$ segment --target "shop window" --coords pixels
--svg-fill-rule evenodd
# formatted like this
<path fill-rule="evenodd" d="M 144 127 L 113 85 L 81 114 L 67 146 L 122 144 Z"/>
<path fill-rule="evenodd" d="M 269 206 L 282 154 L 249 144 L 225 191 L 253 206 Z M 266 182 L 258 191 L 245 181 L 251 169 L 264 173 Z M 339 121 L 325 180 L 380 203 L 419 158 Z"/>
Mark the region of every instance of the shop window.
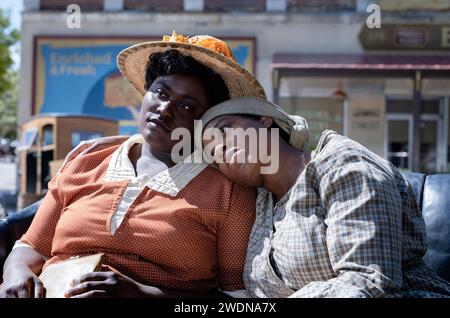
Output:
<path fill-rule="evenodd" d="M 294 97 L 288 97 L 284 98 L 280 98 L 280 104 L 287 113 L 297 115 L 304 117 L 307 120 L 309 128 L 309 146 L 310 150 L 315 149 L 322 133 L 324 130 L 329 129 L 333 130 L 343 135 L 343 99 L 337 98 L 316 98 Z"/>
<path fill-rule="evenodd" d="M 394 100 L 390 99 L 386 101 L 386 111 L 389 113 L 412 113 L 413 100 L 394 99 Z M 439 108 L 440 103 L 439 99 L 434 99 L 430 100 L 421 100 L 421 114 L 439 114 Z"/>
<path fill-rule="evenodd" d="M 412 149 L 413 141 L 413 133 L 412 129 L 413 117 L 412 110 L 413 104 L 413 100 L 387 99 L 386 104 L 387 135 L 386 138 L 385 151 L 387 151 L 387 159 L 400 169 L 408 170 L 412 168 L 411 163 L 413 154 Z M 442 130 L 443 119 L 441 115 L 441 109 L 442 99 L 426 99 L 421 101 L 420 126 L 420 147 L 418 172 L 427 173 L 435 173 L 440 172 L 445 169 L 445 158 L 441 155 L 444 144 Z"/>
<path fill-rule="evenodd" d="M 437 128 L 438 122 L 435 120 L 422 120 L 420 126 L 420 171 L 428 173 L 436 173 L 438 169 L 437 168 L 437 134 L 438 132 Z"/>
<path fill-rule="evenodd" d="M 49 124 L 42 127 L 42 145 L 44 146 L 48 146 L 53 145 L 53 125 Z"/>
<path fill-rule="evenodd" d="M 35 147 L 37 144 L 38 128 L 33 127 L 24 131 L 22 134 L 20 142 L 18 147 L 17 150 L 25 150 L 30 148 L 34 145 Z"/>
<path fill-rule="evenodd" d="M 392 120 L 388 119 L 387 122 L 387 158 L 392 164 L 398 168 L 403 171 L 410 170 L 410 146 L 411 148 L 410 139 L 410 127 L 411 121 L 407 119 L 394 119 Z"/>

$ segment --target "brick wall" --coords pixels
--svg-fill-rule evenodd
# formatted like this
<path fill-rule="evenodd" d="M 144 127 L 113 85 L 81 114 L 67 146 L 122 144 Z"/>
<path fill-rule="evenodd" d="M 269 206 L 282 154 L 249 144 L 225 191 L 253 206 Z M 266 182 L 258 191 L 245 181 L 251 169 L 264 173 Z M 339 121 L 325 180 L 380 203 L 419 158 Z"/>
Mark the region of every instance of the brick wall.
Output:
<path fill-rule="evenodd" d="M 265 6 L 266 0 L 204 0 L 204 10 L 209 12 L 232 11 L 237 11 L 256 12 L 265 11 Z"/>
<path fill-rule="evenodd" d="M 288 5 L 287 9 L 292 12 L 313 11 L 332 11 L 355 10 L 356 6 L 356 0 L 287 0 Z M 264 12 L 266 8 L 266 0 L 204 0 L 204 10 L 208 12 L 228 12 L 232 11 L 255 12 Z M 174 12 L 183 11 L 183 0 L 124 0 L 124 10 L 139 11 Z M 41 0 L 41 10 L 46 10 L 65 11 L 68 5 L 72 3 L 76 3 L 80 5 L 82 11 L 99 11 L 103 10 L 103 4 L 104 0 Z"/>
<path fill-rule="evenodd" d="M 172 11 L 183 11 L 183 0 L 124 0 L 124 10 L 149 11 L 165 12 Z"/>
<path fill-rule="evenodd" d="M 288 0 L 288 11 L 294 11 L 292 12 L 301 11 L 329 11 L 356 10 L 356 0 Z"/>
<path fill-rule="evenodd" d="M 446 12 L 450 12 L 450 0 L 398 0 L 394 1 L 390 0 L 378 0 L 378 3 L 383 11 L 395 11 L 399 12 L 410 11 L 425 11 Z"/>
<path fill-rule="evenodd" d="M 70 4 L 78 4 L 82 11 L 99 11 L 103 10 L 103 0 L 40 0 L 40 10 L 59 11 L 66 11 L 67 6 Z M 22 1 L 18 0 L 16 1 Z"/>

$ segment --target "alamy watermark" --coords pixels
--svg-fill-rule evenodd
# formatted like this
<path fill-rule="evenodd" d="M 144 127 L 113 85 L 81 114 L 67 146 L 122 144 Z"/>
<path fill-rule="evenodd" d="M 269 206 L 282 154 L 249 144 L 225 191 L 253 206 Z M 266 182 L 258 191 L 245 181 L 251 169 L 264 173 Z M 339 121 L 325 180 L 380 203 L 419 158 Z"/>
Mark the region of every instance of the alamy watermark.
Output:
<path fill-rule="evenodd" d="M 66 19 L 66 26 L 71 29 L 77 28 L 77 29 L 81 28 L 81 9 L 79 5 L 77 4 L 69 4 L 66 9 L 66 11 L 68 15 Z"/>
<path fill-rule="evenodd" d="M 222 130 L 215 127 L 209 127 L 203 130 L 202 121 L 196 120 L 195 125 L 194 138 L 192 138 L 190 130 L 180 127 L 173 130 L 170 138 L 179 142 L 172 147 L 171 156 L 173 162 L 205 163 L 210 164 L 214 163 L 219 164 L 225 163 L 230 164 L 261 164 L 261 174 L 273 174 L 277 172 L 279 167 L 279 128 L 271 128 L 269 133 L 269 128 L 258 128 L 250 127 L 246 129 L 240 128 L 225 128 Z M 187 156 L 184 154 L 190 154 L 192 147 L 192 140 L 195 140 L 196 151 L 194 155 Z M 203 146 L 203 141 L 207 142 Z"/>
<path fill-rule="evenodd" d="M 379 5 L 375 4 L 369 4 L 366 9 L 367 14 L 368 13 L 372 13 L 367 17 L 366 22 L 366 24 L 367 28 L 372 29 L 377 28 L 381 28 L 381 9 Z"/>

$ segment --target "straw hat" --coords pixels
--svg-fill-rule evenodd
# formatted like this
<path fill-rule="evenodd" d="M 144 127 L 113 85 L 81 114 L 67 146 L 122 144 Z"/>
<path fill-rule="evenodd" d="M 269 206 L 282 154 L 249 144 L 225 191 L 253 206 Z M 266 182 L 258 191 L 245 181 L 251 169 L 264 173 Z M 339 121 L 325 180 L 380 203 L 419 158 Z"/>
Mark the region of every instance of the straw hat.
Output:
<path fill-rule="evenodd" d="M 183 55 L 190 56 L 202 64 L 208 67 L 220 75 L 223 79 L 229 91 L 230 98 L 244 96 L 252 96 L 266 98 L 265 91 L 257 79 L 235 61 L 229 48 L 225 42 L 211 36 L 205 35 L 194 36 L 190 38 L 182 35 L 177 35 L 174 30 L 172 36 L 164 36 L 162 41 L 155 41 L 142 43 L 134 45 L 120 52 L 117 58 L 117 62 L 119 69 L 123 75 L 141 95 L 146 95 L 145 82 L 146 66 L 150 55 L 154 53 L 174 49 L 180 51 Z"/>

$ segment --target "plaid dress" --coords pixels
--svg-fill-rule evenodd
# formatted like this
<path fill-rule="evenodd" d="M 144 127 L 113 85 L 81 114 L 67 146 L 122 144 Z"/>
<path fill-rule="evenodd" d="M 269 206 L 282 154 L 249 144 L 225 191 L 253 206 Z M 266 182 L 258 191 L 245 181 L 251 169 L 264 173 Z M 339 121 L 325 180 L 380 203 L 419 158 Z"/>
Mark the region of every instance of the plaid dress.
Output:
<path fill-rule="evenodd" d="M 288 193 L 276 203 L 270 192 L 258 188 L 255 223 L 251 233 L 244 272 L 244 280 L 247 291 L 252 297 L 433 297 L 450 296 L 450 284 L 437 276 L 424 265 L 423 258 L 427 248 L 425 224 L 409 184 L 395 167 L 358 143 L 331 131 L 325 131 L 311 160 Z"/>

